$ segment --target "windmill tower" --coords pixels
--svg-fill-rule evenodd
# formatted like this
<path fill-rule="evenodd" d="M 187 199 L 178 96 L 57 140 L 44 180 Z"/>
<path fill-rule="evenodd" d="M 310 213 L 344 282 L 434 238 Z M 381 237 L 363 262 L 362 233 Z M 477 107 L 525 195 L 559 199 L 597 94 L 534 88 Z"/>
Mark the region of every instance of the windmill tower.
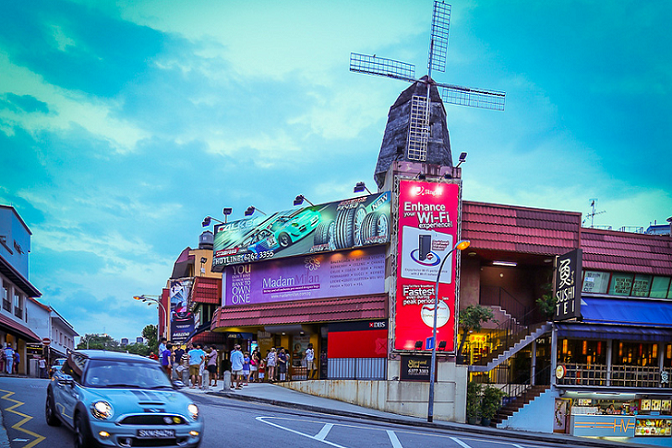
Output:
<path fill-rule="evenodd" d="M 394 161 L 404 161 L 443 166 L 452 167 L 452 157 L 444 103 L 504 111 L 505 93 L 448 84 L 438 83 L 432 79 L 432 70 L 445 72 L 451 7 L 442 1 L 435 0 L 434 5 L 427 69 L 427 75 L 416 80 L 415 65 L 399 61 L 356 53 L 351 53 L 350 62 L 350 71 L 393 78 L 411 82 L 412 86 L 405 90 L 390 109 L 389 115 L 374 177 L 379 188 L 383 187 L 387 172 Z"/>

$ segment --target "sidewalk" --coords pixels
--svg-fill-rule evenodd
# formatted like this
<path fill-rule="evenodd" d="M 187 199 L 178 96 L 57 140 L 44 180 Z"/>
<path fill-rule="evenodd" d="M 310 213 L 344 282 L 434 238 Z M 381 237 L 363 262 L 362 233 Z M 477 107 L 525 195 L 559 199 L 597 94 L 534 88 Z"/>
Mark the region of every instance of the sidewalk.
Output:
<path fill-rule="evenodd" d="M 429 422 L 425 419 L 394 414 L 367 408 L 348 403 L 298 392 L 281 386 L 277 384 L 263 383 L 251 383 L 240 390 L 222 390 L 222 382 L 218 382 L 218 386 L 209 390 L 191 389 L 186 387 L 180 390 L 188 394 L 204 394 L 252 402 L 264 403 L 272 405 L 334 415 L 358 418 L 388 423 L 447 430 L 463 433 L 468 433 L 530 441 L 556 443 L 571 446 L 583 446 L 608 448 L 639 447 L 650 447 L 650 445 L 614 442 L 588 438 L 577 437 L 565 434 L 536 433 L 440 421 Z"/>

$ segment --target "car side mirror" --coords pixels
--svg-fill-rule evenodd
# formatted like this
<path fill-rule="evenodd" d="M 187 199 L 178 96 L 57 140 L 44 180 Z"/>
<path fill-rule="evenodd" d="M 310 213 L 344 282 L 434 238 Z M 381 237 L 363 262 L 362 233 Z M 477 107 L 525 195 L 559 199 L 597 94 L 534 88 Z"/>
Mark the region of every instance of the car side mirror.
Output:
<path fill-rule="evenodd" d="M 182 381 L 178 380 L 173 380 L 172 383 L 173 387 L 177 389 L 184 388 L 185 386 L 185 385 Z"/>

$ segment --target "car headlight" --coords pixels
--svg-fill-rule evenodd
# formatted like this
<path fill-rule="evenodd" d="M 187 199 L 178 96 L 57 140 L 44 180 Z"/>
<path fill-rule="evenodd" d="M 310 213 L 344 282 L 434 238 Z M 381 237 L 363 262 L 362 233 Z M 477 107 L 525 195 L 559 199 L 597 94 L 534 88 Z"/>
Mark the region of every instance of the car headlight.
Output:
<path fill-rule="evenodd" d="M 197 406 L 194 404 L 189 404 L 188 406 L 188 410 L 191 415 L 192 419 L 195 420 L 198 418 L 199 411 Z"/>
<path fill-rule="evenodd" d="M 97 401 L 92 404 L 91 408 L 91 412 L 94 417 L 98 419 L 105 420 L 110 419 L 113 415 L 113 408 L 108 402 L 104 401 Z"/>

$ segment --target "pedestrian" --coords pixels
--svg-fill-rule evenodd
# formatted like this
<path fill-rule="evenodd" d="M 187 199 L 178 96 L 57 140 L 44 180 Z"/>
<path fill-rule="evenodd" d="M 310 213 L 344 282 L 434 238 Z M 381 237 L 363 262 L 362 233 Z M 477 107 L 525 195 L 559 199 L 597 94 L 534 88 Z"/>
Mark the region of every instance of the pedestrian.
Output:
<path fill-rule="evenodd" d="M 14 363 L 13 370 L 15 374 L 18 374 L 19 372 L 20 355 L 18 351 L 18 350 L 14 352 Z"/>
<path fill-rule="evenodd" d="M 173 360 L 172 379 L 175 380 L 181 380 L 181 373 L 183 369 L 179 369 L 182 365 L 182 357 L 185 352 L 181 346 L 177 346 L 173 352 L 173 357 L 172 355 Z"/>
<path fill-rule="evenodd" d="M 208 386 L 212 385 L 213 387 L 217 387 L 217 365 L 218 353 L 215 345 L 211 345 L 211 352 L 206 356 L 207 360 L 207 369 L 209 373 L 209 377 Z"/>
<path fill-rule="evenodd" d="M 14 351 L 9 343 L 7 343 L 4 349 L 5 361 L 5 370 L 7 374 L 11 374 L 12 372 L 14 356 Z"/>
<path fill-rule="evenodd" d="M 147 357 L 149 358 L 153 360 L 154 360 L 158 361 L 159 359 L 158 355 L 157 355 L 152 351 L 150 351 L 150 355 Z"/>
<path fill-rule="evenodd" d="M 313 344 L 309 343 L 306 351 L 305 352 L 305 359 L 307 371 L 307 379 L 315 379 L 314 377 L 316 373 L 314 358 L 314 351 Z"/>
<path fill-rule="evenodd" d="M 278 364 L 277 362 L 279 381 L 285 381 L 286 377 L 287 367 L 287 362 L 288 358 L 284 348 L 281 348 L 278 357 Z"/>
<path fill-rule="evenodd" d="M 244 353 L 243 374 L 245 381 L 244 385 L 246 386 L 249 385 L 250 371 L 250 360 L 251 362 L 250 356 L 248 352 Z"/>
<path fill-rule="evenodd" d="M 160 339 L 160 343 L 158 347 L 158 354 L 159 358 L 162 358 L 163 350 L 164 352 L 167 348 L 166 339 L 167 338 L 163 337 Z"/>
<path fill-rule="evenodd" d="M 264 382 L 265 376 L 266 365 L 266 361 L 262 358 L 259 362 L 258 375 L 258 381 L 260 382 Z"/>
<path fill-rule="evenodd" d="M 268 382 L 275 382 L 275 369 L 277 360 L 276 355 L 276 348 L 271 348 L 269 352 L 266 360 L 267 372 Z"/>
<path fill-rule="evenodd" d="M 183 353 L 181 361 L 182 370 L 181 375 L 181 380 L 185 386 L 189 386 L 189 374 L 190 376 L 189 367 L 189 360 L 190 358 L 189 351 L 194 349 L 187 347 L 187 350 Z"/>
<path fill-rule="evenodd" d="M 161 359 L 161 364 L 169 379 L 171 378 L 173 366 L 172 351 L 172 344 L 167 344 L 166 349 L 162 352 Z"/>
<path fill-rule="evenodd" d="M 204 362 L 205 358 L 205 352 L 201 348 L 201 344 L 196 344 L 196 348 L 189 351 L 189 373 L 191 377 L 191 388 L 195 388 L 200 385 L 201 377 L 200 370 L 201 366 Z"/>
<path fill-rule="evenodd" d="M 240 345 L 235 345 L 230 357 L 231 361 L 232 375 L 232 383 L 231 387 L 233 390 L 233 383 L 235 380 L 236 384 L 235 389 L 239 390 L 242 389 L 241 382 L 242 382 L 244 358 L 241 349 Z"/>
<path fill-rule="evenodd" d="M 257 349 L 255 349 L 252 353 L 252 354 L 250 358 L 250 377 L 252 382 L 257 382 L 258 378 L 258 370 L 260 358 L 259 357 L 259 353 Z"/>

